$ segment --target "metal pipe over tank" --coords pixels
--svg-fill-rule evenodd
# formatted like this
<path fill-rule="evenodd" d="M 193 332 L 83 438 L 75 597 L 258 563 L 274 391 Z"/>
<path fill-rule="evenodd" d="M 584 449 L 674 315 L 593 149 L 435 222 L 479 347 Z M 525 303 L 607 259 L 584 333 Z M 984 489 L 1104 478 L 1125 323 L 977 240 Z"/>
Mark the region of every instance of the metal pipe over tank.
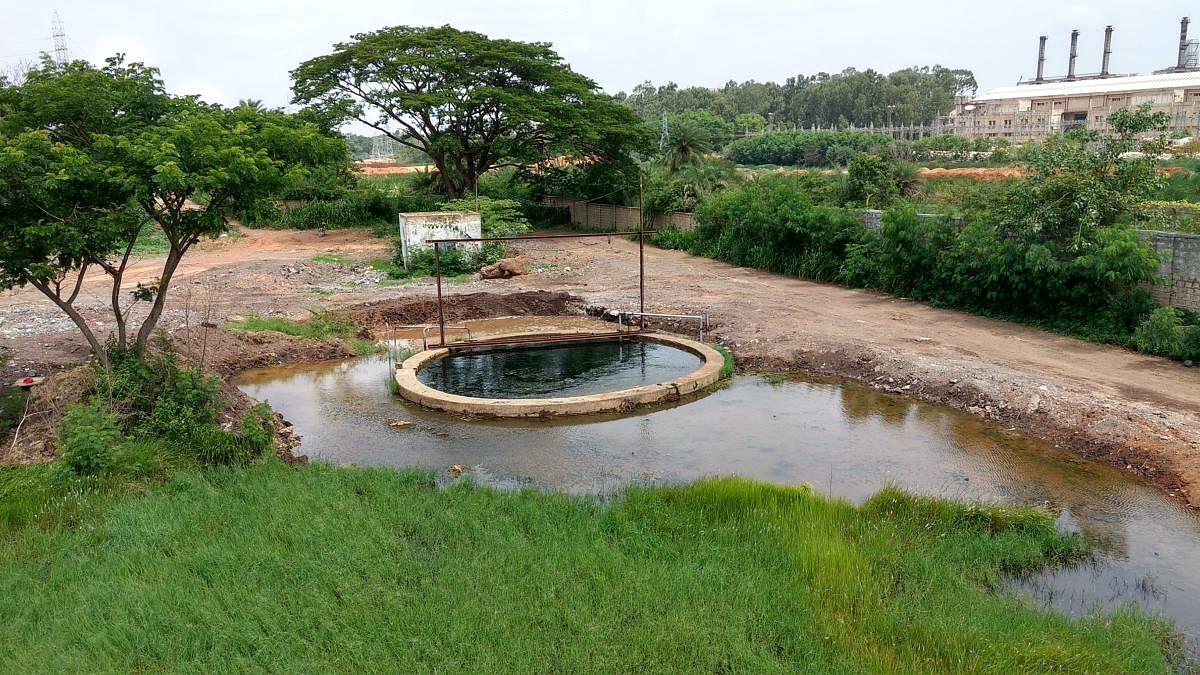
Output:
<path fill-rule="evenodd" d="M 1036 77 L 1034 81 L 1039 83 L 1044 81 L 1045 50 L 1048 37 L 1044 35 L 1039 37 L 1039 46 Z"/>
<path fill-rule="evenodd" d="M 1075 80 L 1075 70 L 1077 55 L 1077 46 L 1079 34 L 1080 34 L 1078 30 L 1073 30 L 1071 34 L 1069 60 L 1067 80 Z"/>
<path fill-rule="evenodd" d="M 1101 73 L 1100 72 L 1101 77 L 1107 77 L 1109 74 L 1109 70 L 1111 50 L 1111 44 L 1113 29 L 1113 25 L 1107 25 L 1105 31 L 1104 46 Z"/>

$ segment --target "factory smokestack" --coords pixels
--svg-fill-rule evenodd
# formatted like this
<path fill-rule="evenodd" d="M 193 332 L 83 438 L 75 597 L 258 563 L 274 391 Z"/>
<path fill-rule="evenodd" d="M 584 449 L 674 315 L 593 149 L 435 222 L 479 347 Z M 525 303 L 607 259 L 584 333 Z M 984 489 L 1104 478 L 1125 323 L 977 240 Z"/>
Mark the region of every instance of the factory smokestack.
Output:
<path fill-rule="evenodd" d="M 1073 30 L 1071 36 L 1069 60 L 1067 80 L 1075 80 L 1075 70 L 1077 55 L 1077 46 L 1079 34 L 1079 30 Z"/>
<path fill-rule="evenodd" d="M 1105 30 L 1104 46 L 1103 53 L 1101 73 L 1101 77 L 1107 77 L 1109 74 L 1109 70 L 1111 50 L 1111 43 L 1113 30 L 1113 26 L 1108 25 Z"/>
<path fill-rule="evenodd" d="M 1044 81 L 1044 74 L 1045 52 L 1047 40 L 1047 36 L 1042 35 L 1039 39 L 1039 48 L 1037 66 L 1037 73 L 1034 81 L 1039 83 Z"/>
<path fill-rule="evenodd" d="M 1183 70 L 1186 66 L 1187 38 L 1188 26 L 1190 21 L 1188 17 L 1183 17 L 1180 23 L 1180 35 L 1178 59 L 1177 64 L 1177 68 Z"/>

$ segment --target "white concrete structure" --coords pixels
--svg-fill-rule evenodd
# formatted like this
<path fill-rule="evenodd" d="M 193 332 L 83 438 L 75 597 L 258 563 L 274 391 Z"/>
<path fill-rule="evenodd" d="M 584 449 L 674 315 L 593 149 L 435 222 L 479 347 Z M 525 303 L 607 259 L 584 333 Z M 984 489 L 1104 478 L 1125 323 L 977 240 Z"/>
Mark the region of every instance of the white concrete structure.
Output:
<path fill-rule="evenodd" d="M 404 262 L 407 267 L 412 252 L 418 249 L 430 247 L 429 241 L 437 239 L 477 238 L 482 236 L 481 215 L 476 212 L 414 212 L 399 214 L 399 231 Z M 442 245 L 443 252 L 452 247 L 478 252 L 482 245 L 476 242 L 451 245 Z"/>

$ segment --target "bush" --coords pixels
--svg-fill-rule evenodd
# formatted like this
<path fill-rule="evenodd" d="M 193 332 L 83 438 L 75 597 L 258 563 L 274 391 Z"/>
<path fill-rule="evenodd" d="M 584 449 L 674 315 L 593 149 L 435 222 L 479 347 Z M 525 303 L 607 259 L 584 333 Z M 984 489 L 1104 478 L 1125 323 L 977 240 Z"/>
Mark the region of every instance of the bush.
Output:
<path fill-rule="evenodd" d="M 735 264 L 823 280 L 834 279 L 846 254 L 847 247 L 861 241 L 866 232 L 857 214 L 841 209 L 813 204 L 811 198 L 803 189 L 805 181 L 792 176 L 772 175 L 749 183 L 741 188 L 728 190 L 703 203 L 696 211 L 697 226 L 689 250 Z"/>
<path fill-rule="evenodd" d="M 177 356 L 168 342 L 161 342 L 155 351 L 109 349 L 110 372 L 97 368 L 95 389 L 98 397 L 108 402 L 110 411 L 120 420 L 122 429 L 128 434 L 168 438 L 175 438 L 188 434 L 192 429 L 214 424 L 223 402 L 220 396 L 220 385 L 216 378 L 203 375 L 200 371 L 181 369 Z"/>
<path fill-rule="evenodd" d="M 214 425 L 210 425 L 194 429 L 187 438 L 187 447 L 193 451 L 197 459 L 206 466 L 244 466 L 272 451 L 274 433 L 270 417 L 270 409 L 264 404 L 260 404 L 248 412 L 243 419 L 238 433 L 230 433 Z"/>
<path fill-rule="evenodd" d="M 1134 344 L 1139 351 L 1162 356 L 1173 357 L 1181 356 L 1183 349 L 1182 321 L 1178 313 L 1173 308 L 1161 307 L 1154 310 L 1137 328 L 1133 337 Z"/>
<path fill-rule="evenodd" d="M 104 474 L 111 464 L 113 450 L 122 436 L 118 419 L 104 408 L 100 401 L 94 400 L 85 404 L 75 404 L 69 407 L 60 426 L 60 435 L 62 443 L 61 456 L 64 466 L 77 476 L 98 476 Z"/>

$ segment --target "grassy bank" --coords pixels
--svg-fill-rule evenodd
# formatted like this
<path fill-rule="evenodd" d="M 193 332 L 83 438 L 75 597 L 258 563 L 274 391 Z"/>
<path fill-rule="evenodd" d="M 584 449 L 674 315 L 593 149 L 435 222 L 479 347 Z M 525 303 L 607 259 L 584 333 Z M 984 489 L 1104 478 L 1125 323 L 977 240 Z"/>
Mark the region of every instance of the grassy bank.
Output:
<path fill-rule="evenodd" d="M 183 471 L 140 497 L 119 496 L 73 524 L 16 526 L 0 539 L 0 670 L 386 670 L 394 664 L 419 670 L 528 671 L 650 670 L 880 672 L 1153 672 L 1165 670 L 1162 627 L 1130 611 L 1103 619 L 1069 621 L 984 590 L 1006 571 L 1028 570 L 1078 554 L 1079 540 L 1056 532 L 1050 518 L 1037 512 L 971 508 L 884 491 L 861 509 L 796 490 L 725 478 L 672 488 L 633 489 L 609 503 L 531 491 L 504 493 L 462 485 L 438 490 L 427 473 L 306 466 L 294 470 L 272 460 L 251 467 Z M 0 469 L 0 481 L 29 474 Z"/>

